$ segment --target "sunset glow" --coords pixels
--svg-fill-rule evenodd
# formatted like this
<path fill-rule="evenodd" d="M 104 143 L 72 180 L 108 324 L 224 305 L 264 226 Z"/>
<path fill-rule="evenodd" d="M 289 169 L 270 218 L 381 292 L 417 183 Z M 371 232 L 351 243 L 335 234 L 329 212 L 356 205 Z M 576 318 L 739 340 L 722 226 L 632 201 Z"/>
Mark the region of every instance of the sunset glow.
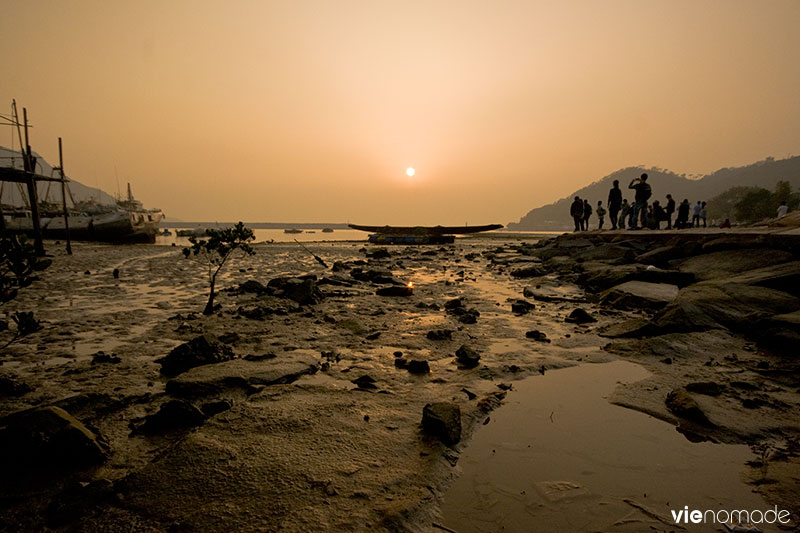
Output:
<path fill-rule="evenodd" d="M 413 177 L 415 174 L 416 173 L 414 168 L 408 168 L 406 171 L 406 175 L 409 177 Z"/>

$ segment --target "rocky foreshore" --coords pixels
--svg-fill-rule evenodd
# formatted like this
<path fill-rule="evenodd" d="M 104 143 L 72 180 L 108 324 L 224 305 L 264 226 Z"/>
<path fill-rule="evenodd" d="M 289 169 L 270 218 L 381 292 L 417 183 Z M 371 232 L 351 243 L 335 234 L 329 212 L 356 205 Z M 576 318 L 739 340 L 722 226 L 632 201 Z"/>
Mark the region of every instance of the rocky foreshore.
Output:
<path fill-rule="evenodd" d="M 570 234 L 536 243 L 465 241 L 449 247 L 364 248 L 344 243 L 316 250 L 334 265 L 322 272 L 304 252 L 291 246 L 258 246 L 254 260 L 242 260 L 222 279 L 221 311 L 210 317 L 199 314 L 204 297 L 203 278 L 174 252 L 155 247 L 79 246 L 75 256 L 57 255 L 50 271 L 14 303 L 19 309 L 35 310 L 46 326 L 41 332 L 6 349 L 0 367 L 0 460 L 5 473 L 0 491 L 0 529 L 74 531 L 278 531 L 429 530 L 437 520 L 437 502 L 457 470 L 458 457 L 472 434 L 513 389 L 513 381 L 575 364 L 625 358 L 647 367 L 652 377 L 618 389 L 612 401 L 673 423 L 688 439 L 750 444 L 760 457 L 748 467 L 750 482 L 771 502 L 789 507 L 798 501 L 798 368 L 794 353 L 800 333 L 800 246 L 789 237 L 762 235 L 713 235 L 625 232 Z"/>

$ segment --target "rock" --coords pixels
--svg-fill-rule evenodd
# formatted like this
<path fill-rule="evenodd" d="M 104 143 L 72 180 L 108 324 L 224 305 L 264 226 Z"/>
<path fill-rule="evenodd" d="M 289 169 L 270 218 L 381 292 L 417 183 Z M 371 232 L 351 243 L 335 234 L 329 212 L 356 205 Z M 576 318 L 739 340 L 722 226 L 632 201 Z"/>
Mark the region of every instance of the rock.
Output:
<path fill-rule="evenodd" d="M 679 388 L 671 391 L 667 396 L 665 402 L 668 409 L 677 416 L 693 422 L 705 425 L 713 426 L 694 399 L 689 394 L 685 389 Z"/>
<path fill-rule="evenodd" d="M 368 340 L 376 340 L 381 336 L 381 332 L 375 332 L 365 336 L 365 339 Z"/>
<path fill-rule="evenodd" d="M 794 258 L 791 253 L 779 250 L 763 248 L 758 250 L 748 249 L 741 249 L 707 253 L 691 257 L 678 263 L 677 268 L 682 272 L 687 272 L 692 274 L 700 281 L 715 279 L 730 278 L 732 275 L 789 262 Z M 800 281 L 800 266 L 796 269 L 796 278 Z"/>
<path fill-rule="evenodd" d="M 655 324 L 664 331 L 698 331 L 723 327 L 737 329 L 746 328 L 759 320 L 775 314 L 790 313 L 800 309 L 800 299 L 786 293 L 767 288 L 734 283 L 701 282 L 680 290 L 677 296 L 656 318 Z"/>
<path fill-rule="evenodd" d="M 377 386 L 375 385 L 376 381 L 375 379 L 368 375 L 363 375 L 358 378 L 350 381 L 357 385 L 359 389 L 370 390 L 377 389 Z"/>
<path fill-rule="evenodd" d="M 455 351 L 455 355 L 457 362 L 462 366 L 466 368 L 472 368 L 478 365 L 480 358 L 480 356 L 477 351 L 465 345 L 463 345 Z"/>
<path fill-rule="evenodd" d="M 155 361 L 162 366 L 161 373 L 169 377 L 174 377 L 194 367 L 222 362 L 233 359 L 233 352 L 229 347 L 220 343 L 215 336 L 208 334 L 196 337 L 190 341 L 176 347 L 166 356 Z"/>
<path fill-rule="evenodd" d="M 632 339 L 622 339 L 611 343 L 603 348 L 610 353 L 637 358 L 649 356 L 660 360 L 667 358 L 676 362 L 688 359 L 707 360 L 708 354 L 729 353 L 734 353 L 742 350 L 746 344 L 745 340 L 726 331 L 718 329 L 700 332 L 680 333 L 671 333 L 638 340 Z"/>
<path fill-rule="evenodd" d="M 206 415 L 200 410 L 190 403 L 182 400 L 170 400 L 160 406 L 159 411 L 154 414 L 145 417 L 140 425 L 135 425 L 133 429 L 133 434 L 143 434 L 150 435 L 164 433 L 172 431 L 188 429 L 202 425 L 206 419 Z"/>
<path fill-rule="evenodd" d="M 546 335 L 545 333 L 538 330 L 532 330 L 526 332 L 526 337 L 540 342 L 550 343 L 551 341 Z"/>
<path fill-rule="evenodd" d="M 758 286 L 786 292 L 795 296 L 800 297 L 800 261 L 794 261 L 756 269 L 740 273 L 725 280 L 727 282 Z"/>
<path fill-rule="evenodd" d="M 571 255 L 573 258 L 585 261 L 596 261 L 616 263 L 632 263 L 636 255 L 633 249 L 626 246 L 622 246 L 615 244 L 603 244 L 594 247 L 582 249 Z"/>
<path fill-rule="evenodd" d="M 45 473 L 50 470 L 61 472 L 103 463 L 107 456 L 107 446 L 96 434 L 67 412 L 59 407 L 51 406 L 20 411 L 0 418 L 0 467 L 6 476 L 10 472 L 40 470 Z"/>
<path fill-rule="evenodd" d="M 235 343 L 239 341 L 241 337 L 238 333 L 234 332 L 229 332 L 219 336 L 218 340 L 224 344 L 230 345 Z"/>
<path fill-rule="evenodd" d="M 460 323 L 467 324 L 476 324 L 477 320 L 480 315 L 479 311 L 477 309 L 471 308 L 458 315 L 457 319 Z"/>
<path fill-rule="evenodd" d="M 511 301 L 512 312 L 516 314 L 526 314 L 535 309 L 535 305 L 525 300 L 521 299 L 516 299 Z"/>
<path fill-rule="evenodd" d="M 548 292 L 538 289 L 530 287 L 526 287 L 523 291 L 523 296 L 526 298 L 531 298 L 536 301 L 552 303 L 552 302 L 563 303 L 561 302 L 572 303 L 586 303 L 586 299 L 579 295 L 571 295 L 554 292 Z"/>
<path fill-rule="evenodd" d="M 376 292 L 377 295 L 382 296 L 405 297 L 413 295 L 413 288 L 408 286 L 393 285 L 391 286 L 379 288 Z"/>
<path fill-rule="evenodd" d="M 462 309 L 465 307 L 464 302 L 462 298 L 456 298 L 447 301 L 444 305 L 445 310 L 450 311 L 457 309 Z"/>
<path fill-rule="evenodd" d="M 100 351 L 93 354 L 91 363 L 92 365 L 101 364 L 108 364 L 106 363 L 116 364 L 121 362 L 121 358 L 113 354 L 107 354 L 102 351 Z"/>
<path fill-rule="evenodd" d="M 581 324 L 597 322 L 597 320 L 593 317 L 586 311 L 580 308 L 575 308 L 570 314 L 566 319 L 565 317 L 565 322 L 577 324 Z"/>
<path fill-rule="evenodd" d="M 205 416 L 209 418 L 215 415 L 231 409 L 233 405 L 233 401 L 229 399 L 222 399 L 206 402 L 201 405 L 200 409 Z"/>
<path fill-rule="evenodd" d="M 35 390 L 29 385 L 19 380 L 17 376 L 10 374 L 6 374 L 0 375 L 0 397 L 21 396 Z"/>
<path fill-rule="evenodd" d="M 679 259 L 684 257 L 684 250 L 682 246 L 674 245 L 668 245 L 659 247 L 639 255 L 635 259 L 637 263 L 649 265 L 654 265 L 660 267 L 666 267 L 669 261 Z"/>
<path fill-rule="evenodd" d="M 716 397 L 721 395 L 725 388 L 724 386 L 716 382 L 694 382 L 686 385 L 685 388 L 689 392 Z"/>
<path fill-rule="evenodd" d="M 546 275 L 547 271 L 541 266 L 537 265 L 532 265 L 519 269 L 511 271 L 511 276 L 517 278 L 522 278 L 537 277 Z"/>
<path fill-rule="evenodd" d="M 452 340 L 452 335 L 453 331 L 446 329 L 442 329 L 438 330 L 434 330 L 428 331 L 426 337 L 430 340 L 437 341 Z"/>
<path fill-rule="evenodd" d="M 635 318 L 626 320 L 622 322 L 615 323 L 598 328 L 597 332 L 600 336 L 614 338 L 639 338 L 657 335 L 659 331 L 656 325 L 649 320 L 640 318 Z"/>
<path fill-rule="evenodd" d="M 678 286 L 661 283 L 651 283 L 640 281 L 629 281 L 600 293 L 600 301 L 604 305 L 620 309 L 637 310 L 644 309 L 657 310 L 662 308 L 675 299 L 679 291 Z"/>
<path fill-rule="evenodd" d="M 629 281 L 641 281 L 653 283 L 665 283 L 683 287 L 695 282 L 693 273 L 674 270 L 664 270 L 651 266 L 629 264 L 623 265 L 610 265 L 602 263 L 587 262 L 580 265 L 583 270 L 578 277 L 578 283 L 590 291 L 599 292 Z"/>
<path fill-rule="evenodd" d="M 322 301 L 324 297 L 323 293 L 319 289 L 316 285 L 316 281 L 312 279 L 287 278 L 280 287 L 279 291 L 274 294 L 277 296 L 284 297 L 292 300 L 301 305 L 313 305 Z"/>
<path fill-rule="evenodd" d="M 238 292 L 243 294 L 248 293 L 262 294 L 268 292 L 267 287 L 260 282 L 255 280 L 248 280 L 248 281 L 241 283 L 238 288 Z"/>
<path fill-rule="evenodd" d="M 800 346 L 800 311 L 777 315 L 759 321 L 751 331 L 753 337 L 757 339 L 760 345 L 767 347 L 785 355 L 796 355 L 797 351 L 797 346 Z"/>
<path fill-rule="evenodd" d="M 303 375 L 315 373 L 318 369 L 318 352 L 311 350 L 296 350 L 283 353 L 280 357 L 255 362 L 236 359 L 218 364 L 196 367 L 167 382 L 165 391 L 171 395 L 183 398 L 190 398 L 217 395 L 225 393 L 232 389 L 247 390 L 250 386 L 292 383 Z"/>
<path fill-rule="evenodd" d="M 413 359 L 406 362 L 405 367 L 410 373 L 415 374 L 425 374 L 430 372 L 429 364 L 427 360 L 419 360 Z M 398 359 L 395 360 L 396 364 L 399 359 Z"/>
<path fill-rule="evenodd" d="M 366 257 L 374 259 L 382 259 L 391 257 L 391 253 L 385 248 L 378 248 L 373 250 L 368 250 L 366 253 Z"/>
<path fill-rule="evenodd" d="M 459 406 L 455 404 L 446 402 L 438 402 L 426 404 L 423 410 L 422 421 L 423 430 L 428 434 L 437 437 L 445 444 L 449 446 L 457 444 L 461 438 L 461 412 Z"/>

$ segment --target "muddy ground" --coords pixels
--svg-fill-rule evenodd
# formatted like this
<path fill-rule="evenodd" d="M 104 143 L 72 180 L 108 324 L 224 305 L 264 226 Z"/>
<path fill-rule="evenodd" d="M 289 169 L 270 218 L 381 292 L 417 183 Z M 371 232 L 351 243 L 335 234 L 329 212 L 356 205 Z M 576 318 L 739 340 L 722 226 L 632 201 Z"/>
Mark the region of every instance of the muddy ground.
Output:
<path fill-rule="evenodd" d="M 518 241 L 460 240 L 447 247 L 392 247 L 386 256 L 361 243 L 311 244 L 311 250 L 335 268 L 324 269 L 304 250 L 290 244 L 259 244 L 255 256 L 233 260 L 218 283 L 220 311 L 211 316 L 202 315 L 207 289 L 206 273 L 172 247 L 78 244 L 70 257 L 50 243 L 54 264 L 2 312 L 34 311 L 44 328 L 2 350 L 0 416 L 43 406 L 59 406 L 88 428 L 105 457 L 92 466 L 75 468 L 67 457 L 5 457 L 15 470 L 0 486 L 0 529 L 75 531 L 415 531 L 442 530 L 437 506 L 448 484 L 459 472 L 458 459 L 473 432 L 513 389 L 513 383 L 528 376 L 577 364 L 625 358 L 646 366 L 653 377 L 618 389 L 612 401 L 674 423 L 688 438 L 753 445 L 753 463 L 741 466 L 743 475 L 769 502 L 793 508 L 798 498 L 797 440 L 798 386 L 796 361 L 746 330 L 741 320 L 696 330 L 646 329 L 608 337 L 608 329 L 631 319 L 653 325 L 676 295 L 659 293 L 647 310 L 604 297 L 586 274 L 632 264 L 655 245 L 617 242 L 613 246 L 637 252 L 620 254 L 605 241 L 567 238 L 544 245 Z M 232 350 L 233 359 L 166 377 L 157 361 L 176 347 L 207 333 Z M 462 440 L 449 446 L 420 426 L 424 405 L 445 401 L 461 408 Z M 141 430 L 147 418 L 175 399 L 205 414 L 189 428 L 179 416 L 154 431 Z M 271 279 L 315 275 L 313 285 L 294 300 L 267 286 Z M 481 355 L 477 366 L 460 364 L 454 353 L 464 345 Z M 578 307 L 598 321 L 577 325 L 564 321 Z M 411 296 L 378 296 L 379 288 L 414 286 Z M 791 264 L 796 255 L 789 248 L 766 264 Z M 412 361 L 427 362 L 430 372 L 414 373 Z M 781 313 L 791 313 L 794 303 L 787 295 Z M 700 280 L 682 277 L 681 292 Z M 545 335 L 538 340 L 525 335 L 534 329 Z M 765 265 L 743 265 L 743 274 Z M 679 259 L 704 253 L 697 248 Z"/>

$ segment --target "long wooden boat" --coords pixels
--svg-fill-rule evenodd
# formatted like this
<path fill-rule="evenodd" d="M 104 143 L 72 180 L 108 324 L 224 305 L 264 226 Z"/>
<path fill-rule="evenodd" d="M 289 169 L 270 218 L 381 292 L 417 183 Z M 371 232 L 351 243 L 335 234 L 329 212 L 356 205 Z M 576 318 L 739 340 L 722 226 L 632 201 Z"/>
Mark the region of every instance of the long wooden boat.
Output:
<path fill-rule="evenodd" d="M 503 228 L 504 226 L 500 224 L 495 224 L 479 226 L 416 226 L 412 227 L 392 226 L 368 226 L 352 224 L 348 224 L 350 228 L 363 231 L 385 235 L 455 235 L 479 233 Z"/>

